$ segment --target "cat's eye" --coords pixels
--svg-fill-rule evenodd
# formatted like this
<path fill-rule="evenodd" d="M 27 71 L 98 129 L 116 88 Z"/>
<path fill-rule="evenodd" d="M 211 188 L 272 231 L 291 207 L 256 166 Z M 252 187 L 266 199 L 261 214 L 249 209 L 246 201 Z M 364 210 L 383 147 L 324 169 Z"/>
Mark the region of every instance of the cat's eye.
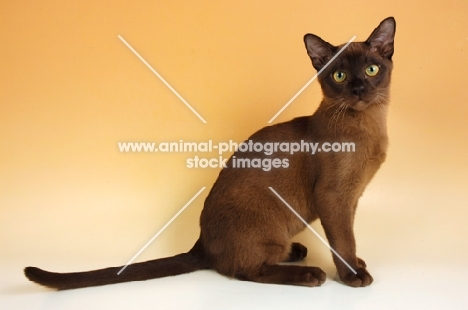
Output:
<path fill-rule="evenodd" d="M 368 66 L 366 69 L 366 73 L 367 75 L 372 77 L 377 75 L 380 69 L 378 65 L 373 64 L 373 65 Z"/>
<path fill-rule="evenodd" d="M 346 78 L 346 73 L 345 73 L 341 71 L 337 71 L 333 74 L 333 78 L 336 82 L 340 83 L 343 82 Z"/>

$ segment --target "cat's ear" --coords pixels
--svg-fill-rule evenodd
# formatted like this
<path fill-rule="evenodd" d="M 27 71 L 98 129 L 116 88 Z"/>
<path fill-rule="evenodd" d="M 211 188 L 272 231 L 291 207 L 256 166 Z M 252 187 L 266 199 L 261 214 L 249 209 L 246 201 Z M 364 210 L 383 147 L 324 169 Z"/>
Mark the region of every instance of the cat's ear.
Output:
<path fill-rule="evenodd" d="M 370 45 L 373 51 L 379 54 L 384 58 L 391 59 L 394 52 L 394 39 L 396 28 L 396 23 L 394 17 L 389 17 L 382 21 L 378 27 L 374 30 L 370 36 L 366 41 L 366 44 Z"/>
<path fill-rule="evenodd" d="M 333 56 L 337 48 L 325 41 L 319 37 L 315 35 L 311 34 L 306 34 L 304 37 L 304 41 L 308 54 L 312 61 L 314 67 L 318 72 L 324 67 Z"/>

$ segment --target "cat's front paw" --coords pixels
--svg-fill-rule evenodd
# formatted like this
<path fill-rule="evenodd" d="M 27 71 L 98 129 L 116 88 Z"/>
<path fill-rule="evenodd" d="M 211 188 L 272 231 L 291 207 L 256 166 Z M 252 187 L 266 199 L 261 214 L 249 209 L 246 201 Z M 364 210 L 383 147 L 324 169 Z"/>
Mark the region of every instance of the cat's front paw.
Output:
<path fill-rule="evenodd" d="M 373 282 L 373 278 L 365 268 L 361 267 L 355 270 L 356 274 L 350 271 L 343 276 L 340 276 L 341 281 L 345 284 L 352 287 L 363 287 L 368 286 Z"/>

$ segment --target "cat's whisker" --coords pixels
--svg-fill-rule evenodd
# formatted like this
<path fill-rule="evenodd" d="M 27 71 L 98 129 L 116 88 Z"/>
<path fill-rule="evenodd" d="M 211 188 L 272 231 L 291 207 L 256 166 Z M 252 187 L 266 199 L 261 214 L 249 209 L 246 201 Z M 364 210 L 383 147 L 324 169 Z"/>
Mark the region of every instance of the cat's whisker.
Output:
<path fill-rule="evenodd" d="M 340 100 L 336 100 L 336 104 L 333 106 L 336 107 L 336 108 L 332 116 L 329 121 L 328 126 L 329 129 L 334 121 L 335 132 L 335 136 L 337 134 L 338 122 L 341 115 L 341 121 L 343 121 L 345 116 L 346 111 L 348 107 L 348 105 L 343 97 L 338 99 Z"/>
<path fill-rule="evenodd" d="M 350 107 L 349 106 L 345 101 L 344 106 L 342 110 L 342 122 L 344 119 L 346 110 Z"/>
<path fill-rule="evenodd" d="M 339 100 L 336 98 L 332 98 L 334 99 L 330 99 L 330 104 L 326 109 L 327 112 L 332 109 L 335 109 L 332 114 L 329 120 L 327 128 L 331 127 L 330 126 L 330 124 L 336 113 L 336 109 L 337 105 L 336 102 Z"/>
<path fill-rule="evenodd" d="M 347 108 L 348 110 L 349 105 L 344 101 L 341 106 L 341 112 L 340 110 L 341 116 L 341 122 L 344 123 L 344 121 Z M 336 129 L 338 126 L 338 120 L 337 118 L 335 125 L 335 131 L 336 133 Z M 341 125 L 343 125 L 342 123 Z M 339 118 L 339 115 L 338 116 Z"/>
<path fill-rule="evenodd" d="M 328 108 L 328 109 L 333 108 L 335 109 L 328 123 L 327 128 L 330 129 L 333 122 L 335 122 L 335 129 L 336 131 L 336 126 L 339 116 L 341 113 L 343 109 L 343 105 L 346 105 L 344 101 L 344 98 L 335 98 L 331 101 L 331 105 Z"/>
<path fill-rule="evenodd" d="M 388 105 L 387 105 L 389 101 L 388 97 L 380 92 L 378 92 L 375 97 L 374 102 L 374 103 L 378 105 L 380 109 L 384 112 L 387 112 L 388 108 Z"/>

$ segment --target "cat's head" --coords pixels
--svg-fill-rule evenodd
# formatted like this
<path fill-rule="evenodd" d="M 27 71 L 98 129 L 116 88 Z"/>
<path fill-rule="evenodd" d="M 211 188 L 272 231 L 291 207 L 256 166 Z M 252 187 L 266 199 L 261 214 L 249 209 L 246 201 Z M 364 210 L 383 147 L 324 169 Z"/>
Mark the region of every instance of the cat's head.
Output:
<path fill-rule="evenodd" d="M 332 58 L 346 45 L 334 46 L 315 35 L 311 34 L 305 35 L 304 39 L 307 50 L 314 67 L 319 73 L 318 77 L 326 103 L 339 106 L 358 111 L 364 110 L 373 105 L 386 105 L 388 101 L 388 94 L 392 65 L 392 58 L 394 50 L 394 39 L 396 24 L 393 17 L 389 17 L 381 22 L 365 42 L 354 42 L 350 44 L 334 59 Z"/>

